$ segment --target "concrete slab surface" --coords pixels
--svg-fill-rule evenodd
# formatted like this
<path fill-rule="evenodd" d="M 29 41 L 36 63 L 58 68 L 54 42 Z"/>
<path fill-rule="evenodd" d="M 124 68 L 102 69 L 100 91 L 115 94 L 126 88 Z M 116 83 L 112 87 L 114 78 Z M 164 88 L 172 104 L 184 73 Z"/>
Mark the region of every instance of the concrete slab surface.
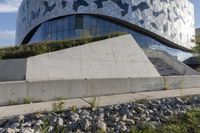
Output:
<path fill-rule="evenodd" d="M 159 91 L 142 92 L 134 93 L 123 94 L 115 95 L 104 96 L 96 97 L 96 106 L 103 106 L 117 104 L 127 103 L 136 101 L 142 99 L 147 99 L 145 100 L 152 99 L 157 99 L 171 97 L 176 97 L 192 95 L 199 95 L 200 93 L 200 88 L 191 88 L 189 89 L 167 90 Z M 0 107 L 0 119 L 4 119 L 5 118 L 14 116 L 18 115 L 22 115 L 32 113 L 47 111 L 51 111 L 52 109 L 52 104 L 56 102 L 54 101 L 50 102 L 36 103 L 21 105 L 10 106 Z M 74 105 L 79 108 L 84 107 L 90 107 L 90 105 L 89 103 L 94 100 L 95 97 L 90 97 L 88 98 L 76 99 L 64 100 L 65 106 L 65 108 L 68 108 L 73 106 Z"/>

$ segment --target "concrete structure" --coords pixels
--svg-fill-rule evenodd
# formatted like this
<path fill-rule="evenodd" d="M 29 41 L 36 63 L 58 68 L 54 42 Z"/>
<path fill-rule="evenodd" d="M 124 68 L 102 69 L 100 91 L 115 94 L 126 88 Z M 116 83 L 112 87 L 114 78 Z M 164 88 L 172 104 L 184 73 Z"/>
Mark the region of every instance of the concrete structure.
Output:
<path fill-rule="evenodd" d="M 14 81 L 25 80 L 26 70 L 26 59 L 11 59 L 9 60 L 0 60 L 0 81 Z"/>
<path fill-rule="evenodd" d="M 45 80 L 68 79 L 88 79 L 109 78 L 123 78 L 132 77 L 130 78 L 137 77 L 156 77 L 160 76 L 159 74 L 152 64 L 145 55 L 141 48 L 137 44 L 130 34 L 118 37 L 91 43 L 85 45 L 67 49 L 51 53 L 28 58 L 27 61 L 26 80 Z"/>
<path fill-rule="evenodd" d="M 165 50 L 172 55 L 178 58 L 184 54 L 188 56 L 192 55 L 186 52 L 191 52 L 190 48 L 194 45 L 190 40 L 195 33 L 194 26 L 194 9 L 192 4 L 187 0 L 176 1 L 174 0 L 160 0 L 154 1 L 145 0 L 141 1 L 131 0 L 55 0 L 23 0 L 19 10 L 17 19 L 16 44 L 21 44 L 51 40 L 57 40 L 78 38 L 85 35 L 87 33 L 93 36 L 104 35 L 113 32 L 117 32 L 119 31 L 131 33 L 135 39 L 142 48 Z"/>
<path fill-rule="evenodd" d="M 124 94 L 112 95 L 106 96 L 92 97 L 73 99 L 63 100 L 65 109 L 75 106 L 78 108 L 85 107 L 91 107 L 89 103 L 94 100 L 95 97 L 96 99 L 96 106 L 99 107 L 103 106 L 120 104 L 133 102 L 135 101 L 142 100 L 166 98 L 173 97 L 179 97 L 186 96 L 199 95 L 200 93 L 200 89 L 198 88 L 189 88 L 191 89 L 171 90 L 160 91 L 142 92 L 132 93 Z M 46 102 L 27 104 L 10 106 L 0 107 L 0 118 L 3 119 L 19 115 L 24 115 L 34 113 L 50 111 L 52 110 L 52 104 L 56 102 L 57 101 L 49 101 L 51 102 Z"/>
<path fill-rule="evenodd" d="M 117 37 L 101 41 L 91 43 L 81 46 L 79 46 L 54 52 L 36 56 L 25 59 L 13 60 L 4 60 L 0 61 L 0 72 L 2 76 L 0 76 L 0 81 L 26 80 L 29 81 L 51 80 L 68 79 L 88 79 L 109 78 L 148 77 L 159 77 L 160 75 L 146 56 L 142 50 L 137 44 L 131 35 L 125 35 L 123 36 Z"/>
<path fill-rule="evenodd" d="M 179 95 L 184 94 L 183 89 L 187 89 L 187 93 L 191 91 L 190 88 L 200 88 L 200 76 L 178 76 L 176 77 L 167 77 L 135 78 L 113 79 L 99 79 L 83 80 L 85 79 L 79 80 L 61 80 L 49 81 L 19 82 L 8 82 L 0 83 L 0 106 L 4 105 L 8 105 L 12 101 L 19 103 L 23 103 L 25 98 L 32 98 L 33 101 L 51 101 L 61 97 L 65 99 L 83 98 L 88 97 L 96 97 L 101 96 L 118 94 L 131 93 L 149 91 L 157 91 L 165 89 L 178 89 Z M 169 97 L 175 95 L 172 93 L 163 92 Z M 157 93 L 153 92 L 151 93 L 155 95 Z M 158 94 L 157 97 L 161 97 Z"/>

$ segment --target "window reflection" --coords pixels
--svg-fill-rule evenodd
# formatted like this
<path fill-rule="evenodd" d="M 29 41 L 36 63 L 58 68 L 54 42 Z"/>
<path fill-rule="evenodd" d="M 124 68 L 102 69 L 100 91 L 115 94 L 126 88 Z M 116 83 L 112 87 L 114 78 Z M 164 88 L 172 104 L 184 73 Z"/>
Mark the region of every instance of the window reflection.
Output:
<path fill-rule="evenodd" d="M 184 57 L 190 56 L 192 54 L 184 52 L 178 49 L 168 47 L 152 38 L 135 31 L 119 23 L 114 22 L 99 17 L 88 15 L 70 15 L 72 16 L 67 16 L 65 17 L 52 20 L 45 22 L 42 24 L 40 26 L 37 30 L 34 35 L 31 39 L 29 43 L 44 41 L 53 40 L 75 39 L 82 37 L 86 35 L 95 36 L 100 36 L 105 35 L 112 32 L 118 32 L 116 31 L 126 32 L 132 34 L 132 35 L 141 48 L 148 49 L 152 49 L 163 50 L 167 52 L 173 56 L 178 57 L 176 56 L 181 55 Z"/>

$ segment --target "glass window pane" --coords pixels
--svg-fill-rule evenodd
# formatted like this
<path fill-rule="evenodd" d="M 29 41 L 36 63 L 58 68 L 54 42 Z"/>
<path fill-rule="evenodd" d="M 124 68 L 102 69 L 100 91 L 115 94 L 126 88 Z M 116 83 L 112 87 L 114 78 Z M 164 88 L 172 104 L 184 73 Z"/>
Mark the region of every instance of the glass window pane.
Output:
<path fill-rule="evenodd" d="M 63 18 L 63 28 L 64 30 L 68 30 L 69 29 L 68 25 L 69 27 L 69 21 L 68 17 L 64 17 L 66 18 Z"/>
<path fill-rule="evenodd" d="M 56 36 L 57 34 L 56 40 L 63 40 L 62 32 L 57 32 L 57 33 Z"/>
<path fill-rule="evenodd" d="M 57 19 L 57 23 L 56 21 L 57 27 L 56 25 L 57 29 L 55 30 L 59 31 L 62 31 L 63 27 L 62 26 L 62 19 Z"/>
<path fill-rule="evenodd" d="M 83 28 L 86 29 L 90 29 L 90 16 L 86 15 L 84 15 L 83 22 L 83 26 L 84 24 Z"/>
<path fill-rule="evenodd" d="M 83 15 L 76 15 L 75 29 L 83 29 Z"/>
<path fill-rule="evenodd" d="M 71 30 L 75 30 L 75 16 L 73 15 L 74 16 L 69 16 L 69 29 Z"/>

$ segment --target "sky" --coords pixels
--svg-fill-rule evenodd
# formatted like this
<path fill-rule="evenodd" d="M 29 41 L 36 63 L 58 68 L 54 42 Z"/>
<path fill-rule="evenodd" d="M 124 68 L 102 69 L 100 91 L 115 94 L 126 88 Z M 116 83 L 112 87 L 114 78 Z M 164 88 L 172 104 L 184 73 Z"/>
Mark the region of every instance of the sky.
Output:
<path fill-rule="evenodd" d="M 22 0 L 0 0 L 0 47 L 9 46 L 14 45 L 15 39 L 15 33 L 16 21 L 17 11 L 20 4 Z M 194 2 L 195 12 L 195 27 L 198 28 L 200 27 L 200 0 L 190 0 L 193 4 Z"/>

